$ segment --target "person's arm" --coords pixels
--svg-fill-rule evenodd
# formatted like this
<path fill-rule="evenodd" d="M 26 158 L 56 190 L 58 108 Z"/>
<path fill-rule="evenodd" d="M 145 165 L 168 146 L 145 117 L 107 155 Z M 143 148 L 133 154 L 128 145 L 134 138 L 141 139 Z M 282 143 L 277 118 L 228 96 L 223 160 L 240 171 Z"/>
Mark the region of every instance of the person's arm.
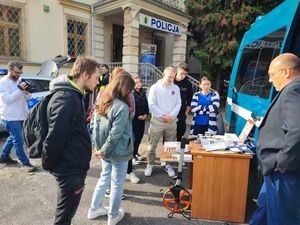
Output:
<path fill-rule="evenodd" d="M 18 99 L 23 95 L 23 91 L 19 89 L 18 89 L 12 93 L 10 93 L 9 88 L 5 83 L 0 83 L 0 99 L 1 99 L 3 103 L 7 104 L 7 105 L 12 103 Z"/>
<path fill-rule="evenodd" d="M 181 99 L 180 95 L 180 91 L 177 85 L 176 88 L 176 101 L 175 106 L 171 113 L 170 114 L 171 117 L 172 115 L 173 119 L 177 118 L 177 116 L 180 110 L 182 102 Z"/>
<path fill-rule="evenodd" d="M 71 97 L 67 92 L 64 96 L 57 96 L 53 95 L 52 98 L 55 97 L 53 101 L 50 100 L 51 106 L 48 105 L 49 109 L 48 128 L 48 133 L 43 144 L 43 152 L 42 150 L 43 158 L 42 156 L 43 162 L 43 167 L 49 170 L 53 168 L 57 160 L 62 153 L 65 149 L 70 133 L 72 122 L 74 109 L 73 111 L 72 95 Z"/>
<path fill-rule="evenodd" d="M 207 106 L 209 111 L 209 112 L 213 112 L 217 113 L 219 111 L 220 103 L 220 99 L 219 95 L 216 91 L 212 92 L 214 93 L 212 97 L 211 98 L 211 105 Z"/>
<path fill-rule="evenodd" d="M 199 93 L 195 93 L 193 96 L 191 103 L 191 112 L 195 113 L 196 114 L 203 115 L 208 113 L 207 111 L 207 107 L 204 105 L 199 105 L 198 102 L 198 97 Z"/>
<path fill-rule="evenodd" d="M 284 173 L 287 171 L 293 171 L 299 166 L 300 162 L 300 122 L 299 118 L 300 106 L 299 102 L 300 96 L 300 90 L 299 86 L 296 86 L 286 94 L 283 100 L 283 124 L 282 128 L 285 134 L 284 140 L 284 148 L 279 151 L 277 155 L 277 167 L 280 172 Z"/>
<path fill-rule="evenodd" d="M 107 138 L 104 144 L 101 148 L 99 152 L 101 153 L 101 155 L 105 156 L 109 154 L 115 149 L 123 134 L 125 129 L 126 123 L 128 122 L 129 118 L 129 111 L 128 106 L 122 105 L 123 106 L 111 108 L 112 111 L 111 114 L 113 118 L 109 118 L 112 120 L 112 125 Z"/>
<path fill-rule="evenodd" d="M 151 113 L 157 115 L 159 117 L 161 117 L 165 114 L 157 107 L 157 103 L 155 93 L 156 89 L 155 86 L 152 86 L 149 91 L 148 98 L 148 103 L 149 109 Z"/>
<path fill-rule="evenodd" d="M 193 90 L 192 85 L 189 81 L 189 84 L 187 90 L 187 101 L 186 103 L 187 105 L 185 113 L 186 115 L 187 116 L 191 109 L 191 103 L 193 96 Z"/>
<path fill-rule="evenodd" d="M 146 97 L 145 93 L 143 93 L 143 101 L 145 101 L 145 106 L 144 111 L 145 115 L 148 115 L 149 113 L 148 101 Z"/>

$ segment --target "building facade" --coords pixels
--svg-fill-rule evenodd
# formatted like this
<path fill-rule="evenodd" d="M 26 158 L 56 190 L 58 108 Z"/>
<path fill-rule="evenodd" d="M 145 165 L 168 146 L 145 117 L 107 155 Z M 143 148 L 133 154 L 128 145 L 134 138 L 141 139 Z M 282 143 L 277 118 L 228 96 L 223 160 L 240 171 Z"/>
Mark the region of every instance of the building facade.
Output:
<path fill-rule="evenodd" d="M 36 73 L 39 69 L 39 63 L 59 55 L 66 55 L 77 56 L 81 54 L 92 55 L 101 63 L 112 62 L 122 62 L 126 70 L 131 73 L 138 73 L 138 63 L 150 63 L 158 67 L 163 67 L 171 65 L 176 66 L 181 62 L 186 61 L 187 41 L 187 29 L 190 18 L 185 11 L 183 0 L 82 0 L 43 0 L 39 1 L 31 0 L 2 0 L 0 4 L 0 68 L 6 67 L 7 61 L 12 60 L 19 60 L 25 63 L 25 69 Z"/>

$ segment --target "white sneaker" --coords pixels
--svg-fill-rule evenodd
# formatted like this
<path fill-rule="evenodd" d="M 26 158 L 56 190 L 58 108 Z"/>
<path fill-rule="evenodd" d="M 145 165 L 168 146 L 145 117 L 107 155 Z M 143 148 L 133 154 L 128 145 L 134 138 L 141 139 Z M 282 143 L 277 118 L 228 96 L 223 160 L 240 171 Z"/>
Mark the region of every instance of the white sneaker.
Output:
<path fill-rule="evenodd" d="M 162 167 L 165 167 L 167 165 L 166 162 L 167 161 L 162 161 L 161 164 Z"/>
<path fill-rule="evenodd" d="M 130 174 L 126 174 L 126 180 L 130 181 L 132 183 L 136 184 L 140 182 L 140 178 L 138 178 L 132 171 Z"/>
<path fill-rule="evenodd" d="M 145 176 L 151 176 L 153 171 L 153 165 L 147 165 L 147 166 L 144 172 Z"/>
<path fill-rule="evenodd" d="M 134 158 L 133 160 L 132 158 L 132 164 L 135 165 L 140 165 L 142 163 L 140 161 Z"/>
<path fill-rule="evenodd" d="M 108 225 L 115 225 L 123 219 L 125 215 L 125 213 L 123 209 L 119 209 L 119 211 L 116 217 L 113 218 L 109 217 L 108 220 Z"/>
<path fill-rule="evenodd" d="M 165 171 L 167 172 L 170 177 L 174 177 L 175 176 L 175 172 L 172 166 L 168 164 L 165 166 Z"/>
<path fill-rule="evenodd" d="M 90 207 L 88 211 L 88 216 L 86 216 L 90 219 L 94 219 L 100 216 L 108 215 L 107 214 L 107 209 L 102 207 L 97 208 L 99 209 L 92 210 Z"/>

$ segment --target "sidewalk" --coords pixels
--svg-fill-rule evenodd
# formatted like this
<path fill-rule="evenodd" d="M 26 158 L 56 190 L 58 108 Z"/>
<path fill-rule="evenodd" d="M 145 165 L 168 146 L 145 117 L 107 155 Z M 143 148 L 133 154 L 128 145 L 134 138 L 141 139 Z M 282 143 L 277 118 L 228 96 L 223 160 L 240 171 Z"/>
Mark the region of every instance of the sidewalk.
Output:
<path fill-rule="evenodd" d="M 56 184 L 54 178 L 47 172 L 43 171 L 40 159 L 35 159 L 31 162 L 38 167 L 38 172 L 31 174 L 25 173 L 17 166 L 5 166 L 0 163 L 0 225 L 47 225 L 52 224 L 56 201 Z M 155 166 L 153 176 L 147 178 L 143 175 L 146 164 L 135 166 L 134 172 L 141 178 L 141 183 L 137 184 L 126 182 L 125 187 L 126 198 L 122 202 L 121 206 L 126 212 L 125 218 L 118 224 L 123 225 L 178 225 L 192 224 L 205 225 L 234 224 L 222 222 L 198 220 L 194 219 L 190 221 L 184 218 L 180 215 L 175 215 L 172 219 L 166 218 L 169 212 L 163 205 L 162 200 L 162 196 L 169 186 L 172 181 L 158 164 Z M 100 173 L 100 164 L 98 160 L 92 159 L 90 169 L 86 181 L 86 186 L 78 209 L 73 221 L 73 225 L 101 225 L 107 224 L 107 216 L 94 220 L 87 219 L 87 214 L 93 191 Z M 147 136 L 146 134 L 140 147 L 142 155 L 145 155 Z M 188 178 L 188 169 L 184 168 L 184 179 L 183 186 L 187 186 Z M 108 199 L 105 199 L 104 205 L 108 205 Z M 157 150 L 163 148 L 160 143 Z M 0 139 L 2 145 L 5 137 Z"/>

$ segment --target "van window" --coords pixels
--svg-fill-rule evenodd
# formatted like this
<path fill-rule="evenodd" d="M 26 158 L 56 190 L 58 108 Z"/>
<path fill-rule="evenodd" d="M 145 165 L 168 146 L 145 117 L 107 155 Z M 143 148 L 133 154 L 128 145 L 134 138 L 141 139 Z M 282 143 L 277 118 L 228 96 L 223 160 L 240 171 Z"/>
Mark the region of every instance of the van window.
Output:
<path fill-rule="evenodd" d="M 235 86 L 238 92 L 249 95 L 256 96 L 263 98 L 268 98 L 270 93 L 271 84 L 269 83 L 268 74 L 268 68 L 270 63 L 275 57 L 279 55 L 282 43 L 287 29 L 283 28 L 268 35 L 245 46 L 242 54 L 238 71 L 237 76 L 235 82 Z"/>

